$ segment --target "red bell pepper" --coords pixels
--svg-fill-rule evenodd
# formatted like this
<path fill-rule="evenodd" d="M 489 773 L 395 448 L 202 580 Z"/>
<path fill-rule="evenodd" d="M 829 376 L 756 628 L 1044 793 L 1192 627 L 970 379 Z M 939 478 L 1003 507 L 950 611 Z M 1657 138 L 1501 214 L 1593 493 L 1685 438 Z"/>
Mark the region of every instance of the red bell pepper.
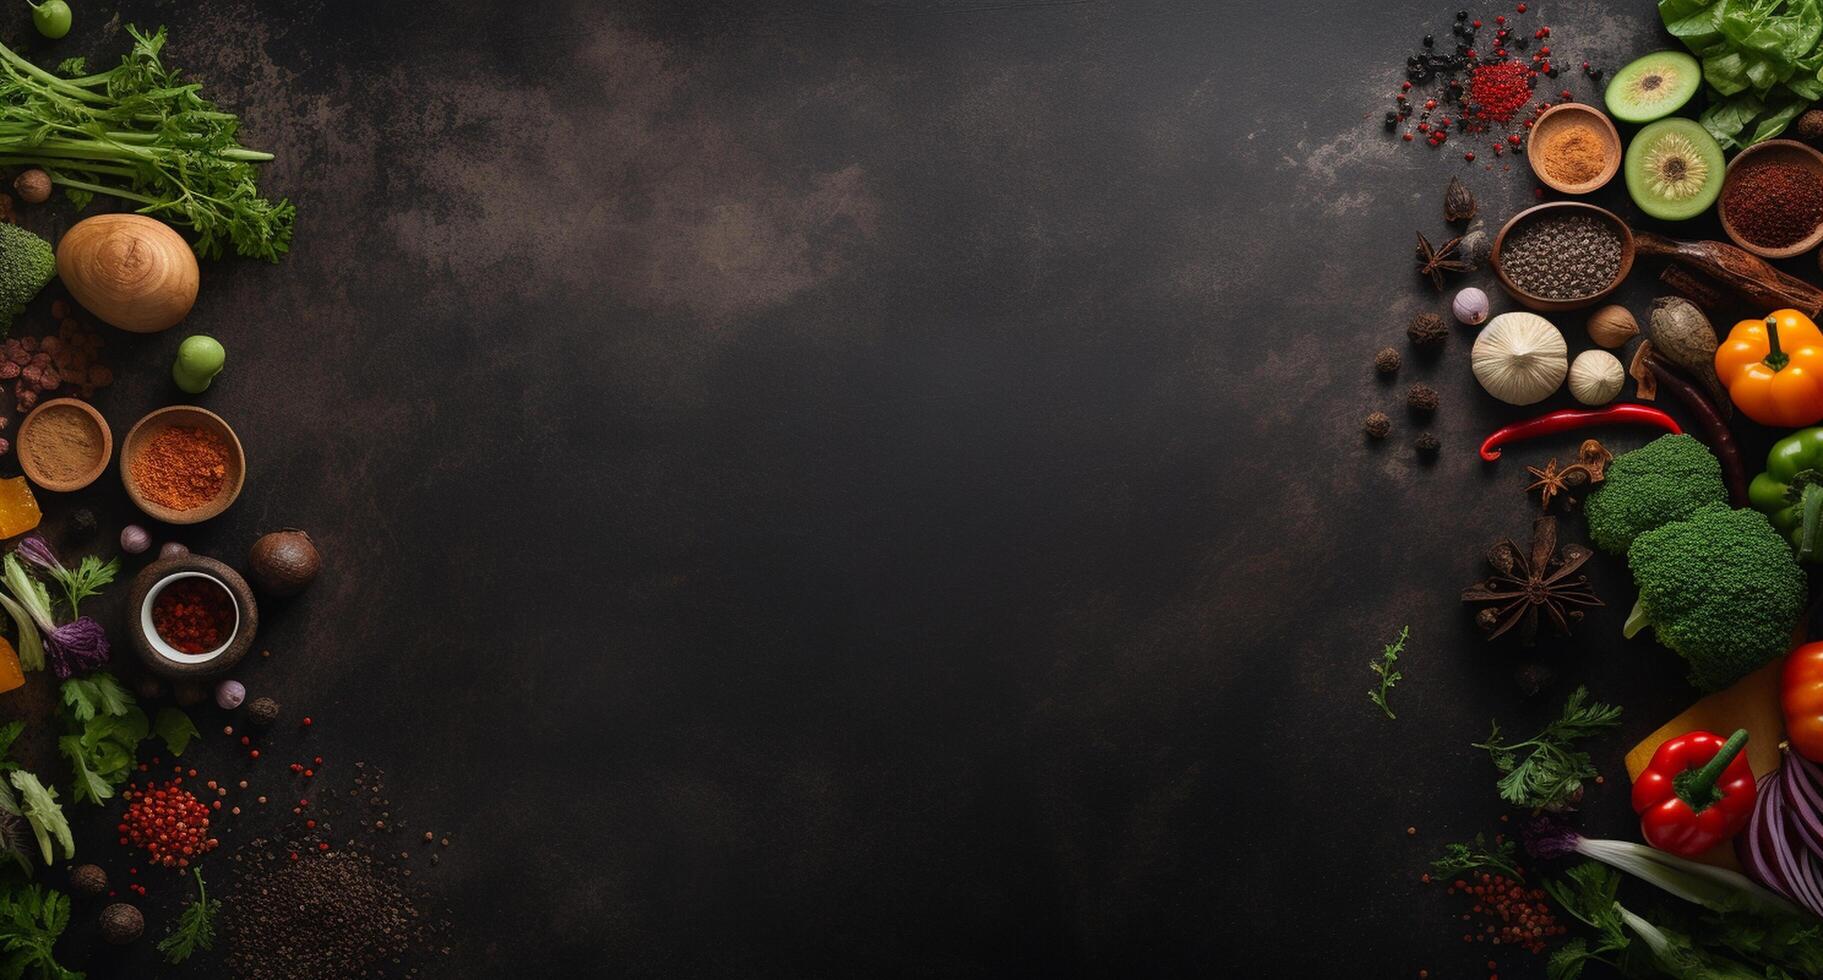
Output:
<path fill-rule="evenodd" d="M 1725 740 L 1710 732 L 1697 731 L 1662 742 L 1632 788 L 1632 806 L 1641 818 L 1642 835 L 1652 847 L 1680 856 L 1694 857 L 1735 836 L 1746 826 L 1754 809 L 1758 788 L 1745 755 L 1741 754 L 1749 735 L 1743 728 Z"/>

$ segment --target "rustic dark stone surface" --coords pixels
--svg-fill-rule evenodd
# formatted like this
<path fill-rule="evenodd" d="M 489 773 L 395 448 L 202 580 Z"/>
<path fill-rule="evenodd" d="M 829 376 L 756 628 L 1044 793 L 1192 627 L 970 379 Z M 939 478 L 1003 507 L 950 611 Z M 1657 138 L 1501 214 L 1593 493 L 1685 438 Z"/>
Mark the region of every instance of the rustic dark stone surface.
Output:
<path fill-rule="evenodd" d="M 1618 562 L 1590 563 L 1602 596 L 1580 646 L 1548 654 L 1560 680 L 1528 702 L 1510 679 L 1523 658 L 1482 645 L 1455 594 L 1480 574 L 1484 546 L 1530 527 L 1522 465 L 1573 454 L 1578 436 L 1521 446 L 1491 468 L 1472 455 L 1484 432 L 1526 414 L 1485 397 L 1467 372 L 1468 328 L 1383 381 L 1371 361 L 1418 310 L 1446 310 L 1407 264 L 1414 229 L 1440 237 L 1443 182 L 1463 174 L 1492 229 L 1533 196 L 1528 174 L 1392 141 L 1377 123 L 1421 34 L 1445 34 L 1452 6 L 914 1 L 804 4 L 123 3 L 120 20 L 171 24 L 170 56 L 246 119 L 246 141 L 279 153 L 265 180 L 300 205 L 297 247 L 284 264 L 210 263 L 192 322 L 159 338 L 108 337 L 120 382 L 97 400 L 116 430 L 173 399 L 168 359 L 191 328 L 225 342 L 229 368 L 200 401 L 234 423 L 251 461 L 244 496 L 221 520 L 170 536 L 238 563 L 258 532 L 297 524 L 317 537 L 328 571 L 306 597 L 265 610 L 265 659 L 240 672 L 250 692 L 285 702 L 284 754 L 246 770 L 272 786 L 296 750 L 387 767 L 394 808 L 455 843 L 417 877 L 454 950 L 425 976 L 1317 975 L 1475 976 L 1488 954 L 1459 942 L 1455 902 L 1416 879 L 1443 842 L 1503 829 L 1488 761 L 1469 747 L 1495 714 L 1516 731 L 1543 721 L 1578 681 L 1628 708 L 1623 733 L 1597 746 L 1608 780 L 1590 799 L 1594 831 L 1630 834 L 1620 753 L 1690 699 L 1674 658 L 1648 641 L 1618 641 L 1630 589 Z M 1610 68 L 1665 43 L 1650 4 L 1545 4 L 1563 53 Z M 95 903 L 79 906 L 67 958 L 96 977 L 139 975 L 154 962 L 149 941 L 120 952 L 94 942 Z M 1391 722 L 1365 699 L 1378 646 L 1408 622 L 1413 634 Z M 27 45 L 40 60 L 123 47 L 107 7 L 82 3 L 70 40 Z M 1414 380 L 1441 390 L 1439 459 L 1419 462 L 1399 395 Z M 196 709 L 208 738 L 185 762 L 234 779 L 246 764 L 216 711 Z M 77 498 L 47 500 L 54 529 L 80 498 L 115 531 L 130 505 L 109 480 Z M 106 813 L 83 807 L 83 854 L 124 875 Z M 235 844 L 290 817 L 274 811 L 235 826 L 205 868 L 219 882 Z M 181 889 L 157 875 L 147 935 L 162 934 Z M 1395 416 L 1392 437 L 1370 445 L 1359 424 L 1375 408 Z M 1499 955 L 1502 976 L 1542 976 L 1542 961 Z M 49 235 L 69 222 L 54 206 L 24 218 Z M 9 40 L 27 36 L 23 5 L 0 20 Z M 1642 315 L 1656 266 L 1624 295 Z M 1559 318 L 1576 351 L 1588 345 L 1574 314 Z M 1596 197 L 1631 216 L 1618 185 Z"/>

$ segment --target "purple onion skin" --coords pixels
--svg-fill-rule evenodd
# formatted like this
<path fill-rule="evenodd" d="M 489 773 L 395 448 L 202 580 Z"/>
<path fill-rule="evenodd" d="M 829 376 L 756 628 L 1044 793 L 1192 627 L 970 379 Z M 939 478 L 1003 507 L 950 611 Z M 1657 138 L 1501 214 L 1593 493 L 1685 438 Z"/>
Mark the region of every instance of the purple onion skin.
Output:
<path fill-rule="evenodd" d="M 47 541 L 40 534 L 33 534 L 21 540 L 15 548 L 16 553 L 27 562 L 45 571 L 53 571 L 62 567 Z"/>

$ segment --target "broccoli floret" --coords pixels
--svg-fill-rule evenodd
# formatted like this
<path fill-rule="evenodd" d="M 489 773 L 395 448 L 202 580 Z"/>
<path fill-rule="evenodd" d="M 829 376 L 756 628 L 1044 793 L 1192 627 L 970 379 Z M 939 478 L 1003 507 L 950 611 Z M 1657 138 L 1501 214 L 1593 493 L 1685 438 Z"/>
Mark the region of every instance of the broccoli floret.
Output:
<path fill-rule="evenodd" d="M 30 231 L 13 224 L 0 222 L 0 334 L 4 334 L 24 308 L 56 274 L 55 256 L 50 243 Z"/>
<path fill-rule="evenodd" d="M 1590 539 L 1598 548 L 1613 554 L 1624 554 L 1639 534 L 1687 517 L 1701 507 L 1726 501 L 1727 495 L 1718 460 L 1706 446 L 1690 435 L 1663 435 L 1642 447 L 1616 456 L 1606 469 L 1605 480 L 1587 497 L 1585 512 Z"/>
<path fill-rule="evenodd" d="M 1704 690 L 1719 690 L 1786 652 L 1792 644 L 1794 628 L 1803 611 L 1807 594 L 1805 578 L 1784 538 L 1756 511 L 1709 505 L 1682 519 L 1638 535 L 1627 554 L 1640 596 L 1623 629 L 1628 638 L 1652 624 L 1659 641 L 1689 662 L 1691 683 Z"/>

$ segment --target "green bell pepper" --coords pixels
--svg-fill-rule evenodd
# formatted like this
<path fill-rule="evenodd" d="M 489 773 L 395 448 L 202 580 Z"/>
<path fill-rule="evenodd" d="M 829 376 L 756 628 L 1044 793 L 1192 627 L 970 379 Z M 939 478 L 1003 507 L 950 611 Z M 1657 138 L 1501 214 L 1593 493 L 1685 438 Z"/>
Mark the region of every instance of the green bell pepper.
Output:
<path fill-rule="evenodd" d="M 1823 561 L 1823 426 L 1798 431 L 1776 442 L 1768 454 L 1767 470 L 1753 479 L 1748 490 L 1749 502 L 1754 509 L 1766 514 L 1772 524 L 1789 538 L 1800 562 Z"/>

